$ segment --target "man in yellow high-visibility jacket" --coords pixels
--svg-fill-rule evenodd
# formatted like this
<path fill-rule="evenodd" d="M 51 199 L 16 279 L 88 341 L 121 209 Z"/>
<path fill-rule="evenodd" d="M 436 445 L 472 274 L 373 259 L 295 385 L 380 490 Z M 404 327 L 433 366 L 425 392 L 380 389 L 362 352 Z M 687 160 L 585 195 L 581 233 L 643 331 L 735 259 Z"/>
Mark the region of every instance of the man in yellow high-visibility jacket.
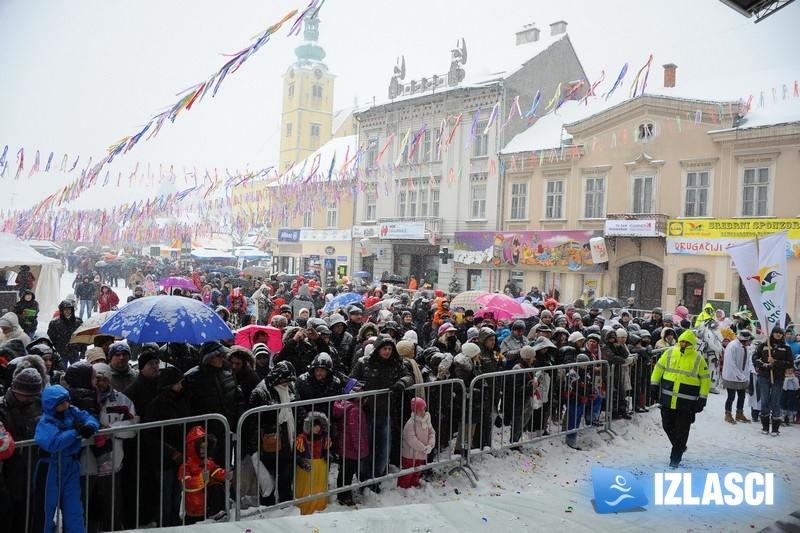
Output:
<path fill-rule="evenodd" d="M 695 348 L 696 344 L 695 334 L 690 330 L 686 330 L 679 336 L 677 345 L 665 351 L 657 362 L 651 377 L 651 395 L 660 398 L 662 425 L 672 445 L 669 468 L 677 468 L 685 451 L 691 425 L 695 420 L 695 415 L 704 409 L 711 384 L 710 376 L 705 359 Z"/>

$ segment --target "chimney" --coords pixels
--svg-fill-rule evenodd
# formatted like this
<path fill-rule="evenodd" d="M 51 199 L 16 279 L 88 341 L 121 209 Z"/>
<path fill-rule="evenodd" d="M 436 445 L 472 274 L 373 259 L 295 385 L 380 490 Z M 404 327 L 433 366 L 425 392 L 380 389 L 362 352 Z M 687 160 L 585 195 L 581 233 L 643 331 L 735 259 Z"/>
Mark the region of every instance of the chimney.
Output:
<path fill-rule="evenodd" d="M 567 22 L 561 20 L 550 24 L 551 32 L 551 36 L 554 36 L 566 33 Z"/>
<path fill-rule="evenodd" d="M 664 71 L 664 80 L 663 84 L 665 88 L 674 88 L 676 83 L 676 73 L 677 65 L 672 63 L 668 63 L 663 65 Z"/>
<path fill-rule="evenodd" d="M 523 30 L 516 32 L 516 45 L 520 45 L 525 44 L 530 42 L 534 42 L 539 40 L 539 36 L 540 30 L 535 27 L 535 23 L 523 25 Z"/>

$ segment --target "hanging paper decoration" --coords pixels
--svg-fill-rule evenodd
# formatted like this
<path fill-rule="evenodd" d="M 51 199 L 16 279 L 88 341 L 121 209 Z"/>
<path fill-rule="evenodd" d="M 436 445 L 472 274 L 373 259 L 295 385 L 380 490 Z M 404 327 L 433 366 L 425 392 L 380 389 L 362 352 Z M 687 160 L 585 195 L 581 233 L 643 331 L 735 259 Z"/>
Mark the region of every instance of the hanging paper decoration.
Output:
<path fill-rule="evenodd" d="M 491 113 L 489 120 L 482 134 L 487 135 L 490 128 L 493 124 L 499 112 L 500 102 L 498 101 L 494 106 Z"/>
<path fill-rule="evenodd" d="M 621 84 L 627 71 L 628 67 L 627 61 L 622 68 L 620 73 L 617 79 L 609 92 L 605 96 L 606 102 L 610 98 L 613 93 Z"/>
<path fill-rule="evenodd" d="M 532 103 L 531 109 L 524 116 L 531 119 L 535 116 L 535 111 L 538 106 L 540 102 L 541 96 L 541 90 L 537 90 L 536 94 Z"/>
<path fill-rule="evenodd" d="M 653 60 L 653 55 L 651 54 L 647 62 L 637 73 L 632 83 L 631 88 L 629 93 L 629 97 L 636 97 L 638 91 L 638 95 L 643 94 L 645 89 L 650 70 L 651 65 Z M 642 80 L 641 84 L 639 84 L 639 80 L 641 75 L 644 70 L 645 74 Z"/>
<path fill-rule="evenodd" d="M 475 115 L 470 131 L 469 136 L 465 145 L 465 150 L 468 150 L 473 138 L 475 134 L 476 126 L 480 116 L 481 112 L 481 107 L 479 107 Z"/>

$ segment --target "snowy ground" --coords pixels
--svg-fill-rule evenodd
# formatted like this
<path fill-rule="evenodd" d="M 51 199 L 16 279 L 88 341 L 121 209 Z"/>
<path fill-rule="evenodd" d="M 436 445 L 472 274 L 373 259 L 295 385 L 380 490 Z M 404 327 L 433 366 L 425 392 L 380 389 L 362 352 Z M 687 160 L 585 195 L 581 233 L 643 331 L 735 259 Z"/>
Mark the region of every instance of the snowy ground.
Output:
<path fill-rule="evenodd" d="M 476 459 L 474 466 L 480 480 L 474 490 L 466 479 L 437 472 L 435 479 L 421 489 L 397 489 L 386 482 L 380 495 L 369 494 L 354 510 L 331 503 L 325 512 L 301 517 L 295 507 L 254 516 L 246 521 L 191 526 L 193 531 L 225 532 L 260 531 L 313 532 L 343 531 L 354 532 L 457 532 L 488 531 L 521 532 L 546 530 L 557 531 L 661 531 L 684 532 L 711 531 L 758 531 L 780 521 L 792 521 L 790 514 L 800 508 L 800 482 L 797 471 L 800 460 L 800 426 L 782 428 L 780 437 L 762 436 L 756 423 L 731 425 L 723 421 L 725 395 L 711 395 L 706 410 L 697 416 L 679 472 L 774 472 L 774 505 L 749 507 L 654 506 L 652 495 L 653 479 L 656 472 L 668 471 L 669 443 L 661 428 L 658 409 L 635 415 L 632 421 L 614 421 L 613 430 L 619 434 L 612 441 L 590 429 L 579 438 L 583 451 L 571 450 L 559 438 L 525 446 L 523 452 L 501 452 Z M 650 504 L 642 508 L 604 515 L 594 512 L 591 466 L 600 466 L 629 471 L 649 490 Z M 70 292 L 71 275 L 66 274 L 62 280 L 63 297 Z M 130 292 L 120 286 L 118 293 L 122 302 Z M 795 530 L 800 529 L 800 521 L 795 521 Z M 187 528 L 164 528 L 170 531 Z"/>

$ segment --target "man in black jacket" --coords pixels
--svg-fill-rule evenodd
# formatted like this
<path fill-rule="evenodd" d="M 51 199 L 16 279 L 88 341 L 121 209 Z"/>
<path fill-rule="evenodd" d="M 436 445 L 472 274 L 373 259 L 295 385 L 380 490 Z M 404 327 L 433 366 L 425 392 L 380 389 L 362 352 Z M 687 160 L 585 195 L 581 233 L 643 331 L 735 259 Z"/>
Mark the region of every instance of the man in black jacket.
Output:
<path fill-rule="evenodd" d="M 790 368 L 794 362 L 791 350 L 785 341 L 785 331 L 781 326 L 777 325 L 772 329 L 768 343 L 763 343 L 757 347 L 751 359 L 758 374 L 758 385 L 760 394 L 761 410 L 762 434 L 769 434 L 771 417 L 771 428 L 772 436 L 777 437 L 781 423 L 781 413 L 780 402 L 786 369 Z"/>
<path fill-rule="evenodd" d="M 244 399 L 240 388 L 237 383 L 234 375 L 229 368 L 226 361 L 227 349 L 219 341 L 209 341 L 202 344 L 200 350 L 201 364 L 187 371 L 184 376 L 186 380 L 185 384 L 187 397 L 191 406 L 192 415 L 218 414 L 224 416 L 227 420 L 230 431 L 235 431 L 238 420 L 244 406 Z M 214 457 L 218 464 L 226 464 L 224 457 L 226 438 L 230 437 L 225 432 L 223 426 L 218 422 L 211 420 L 208 424 L 208 432 L 216 437 L 218 445 Z"/>
<path fill-rule="evenodd" d="M 372 477 L 386 476 L 391 445 L 390 408 L 393 399 L 401 400 L 404 389 L 415 383 L 407 361 L 402 360 L 391 338 L 387 335 L 380 335 L 376 341 L 372 353 L 359 359 L 354 365 L 350 377 L 364 382 L 363 391 L 384 391 L 368 399 L 364 407 L 367 413 L 368 431 L 373 444 Z M 378 484 L 373 486 L 374 492 L 380 492 L 380 488 Z"/>
<path fill-rule="evenodd" d="M 58 305 L 59 313 L 59 317 L 50 322 L 47 333 L 55 349 L 63 360 L 67 360 L 70 364 L 76 362 L 81 356 L 81 350 L 78 345 L 74 345 L 70 344 L 70 340 L 73 334 L 82 324 L 82 320 L 75 315 L 74 303 L 69 300 L 64 300 Z"/>

